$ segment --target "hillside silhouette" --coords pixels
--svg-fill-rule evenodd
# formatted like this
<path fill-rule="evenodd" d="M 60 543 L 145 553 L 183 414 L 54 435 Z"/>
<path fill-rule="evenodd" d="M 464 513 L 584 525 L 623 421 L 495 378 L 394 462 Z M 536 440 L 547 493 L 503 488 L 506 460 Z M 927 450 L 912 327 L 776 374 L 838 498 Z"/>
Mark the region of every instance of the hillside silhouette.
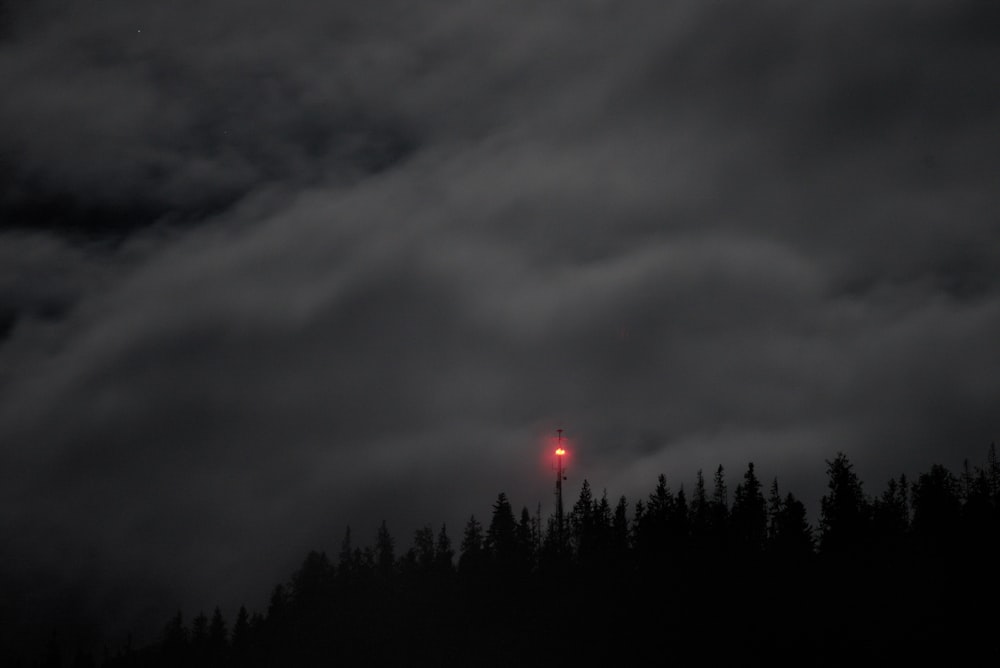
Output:
<path fill-rule="evenodd" d="M 34 665 L 123 668 L 135 666 L 267 666 L 404 665 L 453 666 L 630 665 L 695 660 L 707 665 L 842 665 L 845 661 L 896 665 L 909 660 L 957 662 L 1000 660 L 997 565 L 1000 554 L 1000 462 L 992 445 L 984 464 L 953 473 L 939 464 L 912 480 L 893 478 L 875 496 L 867 493 L 846 454 L 827 462 L 828 488 L 821 501 L 818 527 L 810 526 L 804 504 L 775 480 L 762 481 L 751 462 L 732 489 L 721 465 L 708 480 L 699 470 L 693 490 L 673 489 L 663 474 L 647 497 L 633 501 L 598 493 L 586 480 L 560 527 L 558 514 L 543 519 L 540 508 L 518 510 L 503 492 L 497 495 L 489 518 L 470 517 L 463 527 L 425 526 L 402 548 L 383 521 L 371 545 L 360 545 L 349 528 L 336 555 L 311 551 L 287 582 L 274 586 L 266 610 L 251 612 L 242 607 L 234 619 L 225 619 L 219 609 L 166 620 L 159 641 L 142 648 L 68 648 L 54 643 Z"/>

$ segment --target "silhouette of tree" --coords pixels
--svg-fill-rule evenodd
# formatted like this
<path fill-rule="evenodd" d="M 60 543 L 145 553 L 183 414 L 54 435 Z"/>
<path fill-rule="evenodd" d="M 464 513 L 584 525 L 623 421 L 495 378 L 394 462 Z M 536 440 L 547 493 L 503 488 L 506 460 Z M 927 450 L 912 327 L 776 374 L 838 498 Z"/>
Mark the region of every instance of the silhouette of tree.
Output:
<path fill-rule="evenodd" d="M 891 478 L 881 496 L 872 502 L 871 512 L 872 516 L 872 533 L 877 539 L 880 548 L 884 551 L 895 552 L 903 547 L 909 530 L 909 485 L 905 476 L 900 476 L 898 480 Z"/>
<path fill-rule="evenodd" d="M 529 572 L 533 566 L 536 557 L 535 548 L 534 521 L 527 507 L 523 507 L 517 527 L 517 553 L 518 569 L 522 572 Z"/>
<path fill-rule="evenodd" d="M 728 490 L 723 466 L 719 465 L 713 477 L 713 492 L 709 506 L 710 510 L 709 516 L 712 551 L 717 556 L 724 554 L 728 546 L 729 524 L 729 512 Z"/>
<path fill-rule="evenodd" d="M 239 665 L 246 665 L 249 661 L 249 656 L 251 649 L 251 633 L 250 618 L 247 610 L 245 606 L 241 605 L 234 623 L 233 628 L 231 641 L 233 662 Z"/>
<path fill-rule="evenodd" d="M 476 574 L 481 571 L 485 557 L 483 528 L 474 515 L 469 518 L 464 530 L 462 542 L 460 547 L 461 553 L 459 560 L 459 571 L 464 574 Z"/>
<path fill-rule="evenodd" d="M 207 664 L 210 658 L 209 647 L 209 621 L 206 615 L 202 611 L 192 620 L 191 637 L 191 647 L 194 665 L 203 665 Z"/>
<path fill-rule="evenodd" d="M 862 485 L 846 455 L 839 451 L 833 461 L 827 461 L 828 487 L 830 492 L 821 499 L 820 544 L 821 550 L 825 553 L 854 551 L 864 545 L 868 536 L 869 507 L 862 489 Z"/>
<path fill-rule="evenodd" d="M 208 631 L 208 652 L 212 663 L 216 665 L 221 664 L 227 654 L 229 640 L 227 626 L 219 607 L 215 607 Z"/>
<path fill-rule="evenodd" d="M 162 652 L 165 658 L 171 662 L 181 662 L 187 654 L 190 638 L 188 630 L 184 625 L 182 613 L 179 610 L 166 626 L 162 635 Z"/>
<path fill-rule="evenodd" d="M 761 484 L 754 471 L 754 466 L 752 462 L 748 464 L 743 482 L 737 486 L 734 495 L 734 500 L 731 512 L 731 521 L 737 545 L 744 550 L 755 553 L 763 551 L 767 527 L 767 514 L 765 501 L 761 489 Z"/>
<path fill-rule="evenodd" d="M 337 573 L 343 578 L 347 578 L 355 576 L 360 566 L 360 554 L 352 548 L 351 527 L 347 526 L 344 535 L 338 557 Z"/>
<path fill-rule="evenodd" d="M 690 511 L 682 484 L 674 498 L 674 504 L 669 514 L 667 527 L 668 533 L 669 549 L 674 558 L 680 560 L 686 559 L 690 546 L 690 536 L 691 530 L 689 517 Z"/>
<path fill-rule="evenodd" d="M 706 486 L 702 470 L 698 469 L 696 476 L 696 483 L 690 506 L 690 521 L 692 533 L 695 537 L 703 537 L 708 533 L 710 522 L 710 517 L 711 509 L 707 494 Z"/>
<path fill-rule="evenodd" d="M 774 541 L 777 531 L 776 523 L 783 506 L 783 501 L 781 497 L 777 478 L 775 477 L 772 482 L 768 498 L 768 531 L 767 535 L 768 541 Z"/>
<path fill-rule="evenodd" d="M 926 549 L 938 552 L 953 546 L 961 519 L 961 500 L 959 483 L 955 476 L 942 465 L 934 464 L 928 473 L 921 474 L 913 488 L 913 531 L 918 542 Z"/>
<path fill-rule="evenodd" d="M 516 565 L 518 554 L 518 548 L 517 525 L 511 505 L 508 500 L 505 493 L 501 492 L 494 504 L 490 524 L 486 534 L 485 547 L 493 563 L 504 572 L 509 572 Z"/>
<path fill-rule="evenodd" d="M 414 545 L 410 552 L 413 561 L 416 568 L 423 572 L 429 572 L 434 568 L 436 561 L 435 542 L 435 538 L 433 530 L 429 525 L 415 531 L 414 538 Z"/>
<path fill-rule="evenodd" d="M 614 511 L 612 522 L 612 531 L 614 550 L 617 560 L 624 560 L 625 556 L 628 552 L 630 546 L 629 541 L 630 530 L 628 518 L 628 503 L 626 498 L 623 494 L 619 499 Z"/>
<path fill-rule="evenodd" d="M 605 566 L 611 558 L 614 550 L 613 545 L 614 541 L 613 534 L 613 520 L 612 511 L 607 496 L 607 490 L 603 489 L 601 500 L 594 505 L 593 520 L 594 543 L 598 561 Z"/>
<path fill-rule="evenodd" d="M 322 616 L 332 595 L 333 587 L 334 571 L 325 553 L 321 552 L 310 551 L 299 568 L 292 576 L 290 586 L 290 604 L 294 609 L 296 616 L 300 618 L 314 619 Z"/>
<path fill-rule="evenodd" d="M 792 561 L 801 563 L 809 559 L 814 553 L 813 531 L 807 520 L 807 512 L 805 506 L 789 492 L 776 508 L 772 523 L 772 534 L 769 544 L 771 552 L 782 562 Z M 777 492 L 776 484 L 773 491 Z"/>
<path fill-rule="evenodd" d="M 444 574 L 450 574 L 453 569 L 454 552 L 451 541 L 446 529 L 446 525 L 443 523 L 437 537 L 435 553 L 435 563 L 437 572 Z"/>
<path fill-rule="evenodd" d="M 375 564 L 377 572 L 381 577 L 386 578 L 390 577 L 393 573 L 395 568 L 395 550 L 394 541 L 387 527 L 387 523 L 383 519 L 377 531 L 375 545 Z"/>
<path fill-rule="evenodd" d="M 633 524 L 635 535 L 634 543 L 639 559 L 647 563 L 663 559 L 667 553 L 667 547 L 672 536 L 671 522 L 675 517 L 675 499 L 667 484 L 665 475 L 661 473 L 658 477 L 655 489 L 649 496 L 644 507 L 637 506 L 636 516 Z"/>
<path fill-rule="evenodd" d="M 594 504 L 591 489 L 588 481 L 584 479 L 582 483 L 579 497 L 574 504 L 569 516 L 571 543 L 579 560 L 589 561 L 593 555 L 594 549 Z"/>

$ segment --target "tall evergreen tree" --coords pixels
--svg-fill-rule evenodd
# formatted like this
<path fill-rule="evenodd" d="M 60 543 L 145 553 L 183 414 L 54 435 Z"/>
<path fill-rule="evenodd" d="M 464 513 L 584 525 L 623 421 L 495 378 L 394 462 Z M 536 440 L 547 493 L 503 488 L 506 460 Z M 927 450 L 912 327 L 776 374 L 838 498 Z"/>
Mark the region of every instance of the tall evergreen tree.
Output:
<path fill-rule="evenodd" d="M 352 547 L 351 527 L 347 526 L 344 537 L 341 544 L 338 559 L 337 571 L 341 578 L 350 578 L 356 574 L 360 565 L 359 560 L 359 553 Z"/>
<path fill-rule="evenodd" d="M 777 532 L 776 522 L 781 512 L 783 504 L 779 489 L 778 481 L 775 476 L 772 482 L 768 498 L 768 530 L 767 537 L 769 541 L 773 541 Z"/>
<path fill-rule="evenodd" d="M 249 664 L 248 657 L 251 645 L 251 635 L 250 618 L 247 610 L 245 606 L 241 605 L 234 623 L 233 628 L 231 641 L 234 663 L 241 665 Z"/>
<path fill-rule="evenodd" d="M 164 629 L 162 643 L 162 650 L 165 657 L 169 662 L 174 662 L 178 663 L 182 662 L 187 652 L 190 639 L 188 630 L 184 625 L 182 613 L 179 610 Z"/>
<path fill-rule="evenodd" d="M 572 546 L 578 558 L 587 561 L 593 556 L 594 546 L 594 504 L 592 492 L 588 481 L 584 479 L 582 483 L 579 497 L 574 504 L 569 516 L 570 533 Z"/>
<path fill-rule="evenodd" d="M 628 551 L 630 530 L 628 518 L 628 503 L 626 497 L 622 495 L 616 504 L 612 521 L 613 550 L 616 558 L 620 560 L 624 558 Z"/>
<path fill-rule="evenodd" d="M 416 565 L 421 571 L 427 572 L 433 569 L 436 560 L 435 545 L 435 538 L 433 530 L 429 525 L 415 531 L 414 540 L 414 550 Z"/>
<path fill-rule="evenodd" d="M 953 548 L 961 518 L 961 503 L 959 482 L 952 473 L 943 466 L 934 464 L 928 472 L 920 475 L 913 489 L 913 531 L 916 538 L 924 548 L 936 551 L 943 551 Z"/>
<path fill-rule="evenodd" d="M 719 465 L 714 475 L 713 482 L 713 491 L 710 503 L 710 532 L 712 536 L 715 550 L 720 553 L 726 548 L 729 529 L 729 511 L 728 492 L 723 465 Z"/>
<path fill-rule="evenodd" d="M 761 484 L 754 471 L 754 465 L 750 461 L 742 483 L 737 486 L 734 495 L 734 500 L 731 512 L 732 524 L 737 543 L 741 548 L 757 553 L 763 549 L 766 535 L 767 519 L 766 505 L 761 489 Z"/>
<path fill-rule="evenodd" d="M 526 572 L 532 568 L 536 557 L 535 552 L 534 521 L 527 507 L 523 507 L 517 527 L 517 542 L 518 564 L 520 570 Z"/>
<path fill-rule="evenodd" d="M 382 520 L 376 535 L 375 548 L 375 564 L 378 574 L 383 577 L 388 577 L 393 574 L 395 567 L 395 548 L 394 541 L 388 529 L 386 521 Z"/>
<path fill-rule="evenodd" d="M 446 525 L 442 524 L 441 528 L 438 534 L 435 551 L 435 558 L 436 570 L 440 573 L 444 574 L 451 573 L 454 567 L 453 561 L 454 557 L 454 552 L 450 538 L 447 532 Z"/>
<path fill-rule="evenodd" d="M 485 548 L 494 564 L 505 570 L 513 569 L 517 561 L 518 549 L 517 526 L 512 507 L 505 493 L 501 492 L 494 504 L 490 524 L 487 530 L 485 542 Z"/>
<path fill-rule="evenodd" d="M 893 552 L 903 547 L 909 528 L 909 487 L 905 476 L 900 476 L 899 480 L 891 477 L 881 496 L 871 503 L 872 533 L 881 549 Z"/>
<path fill-rule="evenodd" d="M 814 547 L 813 531 L 807 520 L 806 507 L 790 492 L 781 503 L 773 521 L 773 532 L 769 545 L 771 551 L 779 560 L 803 563 L 813 555 Z"/>
<path fill-rule="evenodd" d="M 217 606 L 214 610 L 209 626 L 208 633 L 208 648 L 213 664 L 218 665 L 224 661 L 228 651 L 229 639 L 227 626 L 219 607 Z"/>
<path fill-rule="evenodd" d="M 838 452 L 833 461 L 827 461 L 828 486 L 829 493 L 821 499 L 821 526 L 820 547 L 824 553 L 858 550 L 866 544 L 869 531 L 869 505 L 862 489 L 862 484 L 854 471 L 853 466 L 844 453 Z"/>
<path fill-rule="evenodd" d="M 690 505 L 690 521 L 692 529 L 692 533 L 696 536 L 702 536 L 708 531 L 711 510 L 706 488 L 703 472 L 699 469 L 696 476 L 696 483 Z"/>
<path fill-rule="evenodd" d="M 483 563 L 485 552 L 482 526 L 473 514 L 469 519 L 465 527 L 460 548 L 459 568 L 460 572 L 467 574 L 480 572 Z"/>

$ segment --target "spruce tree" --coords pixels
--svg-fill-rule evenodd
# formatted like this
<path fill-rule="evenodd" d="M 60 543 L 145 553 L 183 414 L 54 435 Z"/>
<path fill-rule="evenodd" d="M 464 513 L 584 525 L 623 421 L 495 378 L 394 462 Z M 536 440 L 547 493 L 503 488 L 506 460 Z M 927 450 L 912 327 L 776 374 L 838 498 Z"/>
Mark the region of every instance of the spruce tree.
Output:
<path fill-rule="evenodd" d="M 821 499 L 820 542 L 821 551 L 828 553 L 854 551 L 863 547 L 867 541 L 869 530 L 869 505 L 862 490 L 862 484 L 853 470 L 853 466 L 844 453 L 838 452 L 833 461 L 827 461 L 828 487 L 830 492 Z"/>

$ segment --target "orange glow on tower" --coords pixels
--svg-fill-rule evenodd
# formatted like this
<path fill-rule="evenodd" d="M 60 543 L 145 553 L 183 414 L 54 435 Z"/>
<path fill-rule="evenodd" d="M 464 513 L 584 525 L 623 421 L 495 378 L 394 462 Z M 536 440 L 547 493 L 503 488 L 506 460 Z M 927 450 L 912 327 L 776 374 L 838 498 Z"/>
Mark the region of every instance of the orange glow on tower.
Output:
<path fill-rule="evenodd" d="M 556 449 L 555 454 L 558 456 L 562 456 L 566 454 L 566 450 L 561 447 L 560 447 Z"/>

